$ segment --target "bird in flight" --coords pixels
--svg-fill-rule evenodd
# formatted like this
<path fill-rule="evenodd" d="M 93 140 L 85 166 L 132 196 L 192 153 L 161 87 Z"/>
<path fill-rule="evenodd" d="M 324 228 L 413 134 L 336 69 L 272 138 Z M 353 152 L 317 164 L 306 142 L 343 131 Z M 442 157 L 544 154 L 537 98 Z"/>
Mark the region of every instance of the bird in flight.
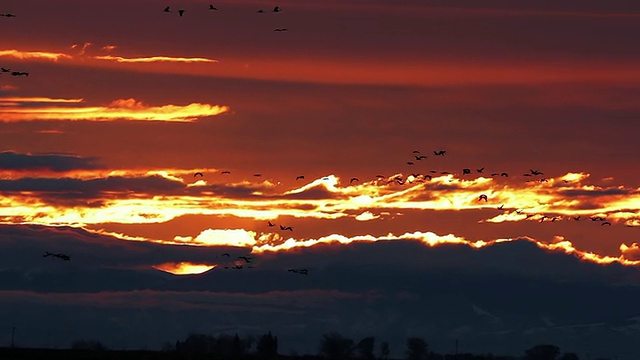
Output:
<path fill-rule="evenodd" d="M 418 160 L 420 160 L 428 158 L 428 156 L 424 155 L 415 155 L 415 159 Z"/>
<path fill-rule="evenodd" d="M 278 6 L 275 6 L 273 10 L 271 11 L 274 12 L 280 12 L 281 10 L 282 9 Z"/>
<path fill-rule="evenodd" d="M 484 169 L 484 167 L 480 168 L 475 170 L 479 173 L 482 173 Z"/>
<path fill-rule="evenodd" d="M 503 204 L 499 206 L 498 209 L 501 210 L 504 208 L 504 204 Z"/>
<path fill-rule="evenodd" d="M 56 253 L 44 252 L 46 253 L 42 256 L 45 257 L 49 257 L 49 256 L 58 258 L 64 261 L 71 261 L 70 256 L 67 255 L 62 253 Z"/>
<path fill-rule="evenodd" d="M 171 12 L 170 6 L 166 6 L 163 11 L 164 12 Z"/>
<path fill-rule="evenodd" d="M 232 172 L 228 171 L 223 171 L 220 173 L 224 175 L 225 174 L 229 174 Z"/>
<path fill-rule="evenodd" d="M 306 178 L 302 175 L 298 176 L 297 175 L 296 180 L 298 180 Z"/>
<path fill-rule="evenodd" d="M 273 30 L 276 32 L 284 32 L 289 30 L 286 28 L 277 28 Z"/>
<path fill-rule="evenodd" d="M 355 177 L 354 177 L 350 179 L 350 184 L 355 181 L 359 181 L 359 179 Z"/>
<path fill-rule="evenodd" d="M 6 68 L 0 68 L 1 70 L 1 72 L 10 72 L 10 69 Z"/>
<path fill-rule="evenodd" d="M 0 14 L 0 16 L 9 17 L 15 17 L 17 16 L 11 13 L 6 13 L 4 14 Z"/>
<path fill-rule="evenodd" d="M 178 12 L 180 17 L 182 17 L 185 11 L 184 9 L 179 9 Z"/>
<path fill-rule="evenodd" d="M 10 74 L 13 76 L 29 76 L 29 72 L 21 72 L 15 71 Z"/>
<path fill-rule="evenodd" d="M 252 176 L 259 177 L 263 175 L 260 173 L 256 173 Z"/>
<path fill-rule="evenodd" d="M 601 223 L 601 226 L 607 225 L 611 226 L 611 222 L 607 221 L 605 221 Z"/>
<path fill-rule="evenodd" d="M 263 9 L 259 9 L 258 11 L 257 9 L 257 13 L 264 13 L 264 10 Z"/>
<path fill-rule="evenodd" d="M 414 162 L 408 161 L 407 164 L 410 165 L 414 165 Z"/>
<path fill-rule="evenodd" d="M 209 6 L 209 10 L 217 10 L 219 9 L 213 6 L 215 5 L 210 4 Z"/>
<path fill-rule="evenodd" d="M 471 170 L 467 168 L 464 168 L 463 171 L 463 175 L 470 174 L 471 174 Z"/>
<path fill-rule="evenodd" d="M 488 199 L 487 195 L 483 194 L 481 194 L 478 199 L 478 201 L 485 200 L 483 201 L 488 202 Z"/>
<path fill-rule="evenodd" d="M 290 226 L 286 226 L 280 225 L 280 230 L 287 231 L 285 230 L 293 231 L 293 228 Z"/>
<path fill-rule="evenodd" d="M 434 155 L 439 156 L 443 156 L 447 153 L 446 152 L 445 150 L 440 150 L 438 151 L 433 151 L 434 153 Z"/>
<path fill-rule="evenodd" d="M 543 173 L 537 170 L 530 169 L 531 175 L 543 175 Z"/>
<path fill-rule="evenodd" d="M 270 227 L 274 227 L 275 225 L 275 224 L 270 222 L 269 220 L 268 222 L 268 226 Z"/>
<path fill-rule="evenodd" d="M 203 177 L 203 173 L 201 172 L 197 172 L 196 173 L 195 172 L 193 176 L 195 176 L 193 177 L 199 176 Z"/>
<path fill-rule="evenodd" d="M 294 269 L 292 268 L 287 270 L 289 272 L 291 272 L 306 275 L 308 274 L 308 269 Z"/>
<path fill-rule="evenodd" d="M 226 257 L 230 257 L 230 254 L 228 253 L 224 253 L 220 255 L 221 257 L 226 256 Z"/>
<path fill-rule="evenodd" d="M 246 262 L 244 263 L 250 263 L 252 258 L 250 257 L 244 256 L 240 256 L 236 259 L 243 260 Z"/>

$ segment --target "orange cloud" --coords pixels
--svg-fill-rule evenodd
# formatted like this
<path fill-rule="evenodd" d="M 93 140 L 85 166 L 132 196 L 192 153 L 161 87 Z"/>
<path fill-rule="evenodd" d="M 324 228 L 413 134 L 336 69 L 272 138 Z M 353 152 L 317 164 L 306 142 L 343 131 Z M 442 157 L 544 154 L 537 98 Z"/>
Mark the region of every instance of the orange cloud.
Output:
<path fill-rule="evenodd" d="M 121 120 L 146 121 L 192 122 L 202 117 L 219 115 L 230 109 L 226 106 L 192 103 L 184 106 L 178 105 L 148 106 L 134 99 L 119 99 L 114 101 L 106 106 L 40 106 L 36 107 L 12 106 L 16 103 L 40 103 L 44 102 L 57 103 L 82 103 L 84 99 L 54 99 L 38 97 L 34 98 L 0 98 L 0 105 L 3 105 L 3 116 L 0 121 L 9 122 L 44 120 L 89 121 L 106 121 Z"/>
<path fill-rule="evenodd" d="M 162 56 L 144 57 L 132 58 L 128 58 L 117 56 L 105 55 L 103 56 L 96 56 L 93 58 L 100 60 L 105 60 L 118 62 L 125 63 L 138 63 L 161 62 L 176 62 L 195 63 L 200 62 L 211 63 L 218 62 L 218 60 L 205 58 L 197 58 L 199 57 L 192 58 L 176 57 Z"/>
<path fill-rule="evenodd" d="M 67 54 L 61 53 L 50 52 L 36 51 L 24 51 L 12 49 L 13 50 L 0 50 L 0 57 L 11 57 L 19 59 L 28 59 L 57 61 L 61 59 L 70 59 L 73 57 Z"/>

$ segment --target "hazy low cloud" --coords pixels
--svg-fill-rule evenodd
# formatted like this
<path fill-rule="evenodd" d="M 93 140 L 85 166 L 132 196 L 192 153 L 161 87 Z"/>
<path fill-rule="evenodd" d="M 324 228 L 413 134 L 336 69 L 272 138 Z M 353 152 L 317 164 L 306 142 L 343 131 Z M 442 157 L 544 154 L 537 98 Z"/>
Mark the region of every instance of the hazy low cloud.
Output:
<path fill-rule="evenodd" d="M 35 171 L 46 170 L 56 172 L 63 172 L 75 170 L 82 170 L 103 168 L 98 164 L 96 159 L 92 158 L 84 158 L 79 156 L 59 154 L 22 154 L 10 151 L 0 152 L 0 170 L 31 171 Z"/>

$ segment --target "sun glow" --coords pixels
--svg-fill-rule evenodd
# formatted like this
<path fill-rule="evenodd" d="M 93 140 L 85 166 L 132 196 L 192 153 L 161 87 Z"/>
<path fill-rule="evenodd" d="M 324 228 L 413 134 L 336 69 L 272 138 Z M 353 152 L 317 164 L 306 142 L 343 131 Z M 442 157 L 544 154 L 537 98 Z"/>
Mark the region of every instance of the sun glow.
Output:
<path fill-rule="evenodd" d="M 177 263 L 165 263 L 158 265 L 154 265 L 153 267 L 159 270 L 170 273 L 176 275 L 183 275 L 200 274 L 210 270 L 218 266 L 217 265 L 201 264 L 196 264 L 188 262 L 181 262 Z"/>

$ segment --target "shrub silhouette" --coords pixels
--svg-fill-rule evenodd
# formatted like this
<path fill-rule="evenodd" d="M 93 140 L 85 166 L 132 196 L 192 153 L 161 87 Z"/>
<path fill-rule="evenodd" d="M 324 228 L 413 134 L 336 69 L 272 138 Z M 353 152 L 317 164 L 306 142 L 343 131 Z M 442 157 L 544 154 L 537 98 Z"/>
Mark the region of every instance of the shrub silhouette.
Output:
<path fill-rule="evenodd" d="M 406 340 L 406 344 L 407 348 L 406 353 L 406 360 L 427 360 L 429 352 L 428 349 L 428 345 L 424 339 L 417 337 L 411 337 Z"/>
<path fill-rule="evenodd" d="M 353 352 L 354 345 L 352 340 L 344 337 L 337 332 L 333 332 L 328 334 L 324 334 L 322 338 L 320 343 L 319 352 L 321 356 L 331 360 L 345 360 L 350 358 Z"/>

